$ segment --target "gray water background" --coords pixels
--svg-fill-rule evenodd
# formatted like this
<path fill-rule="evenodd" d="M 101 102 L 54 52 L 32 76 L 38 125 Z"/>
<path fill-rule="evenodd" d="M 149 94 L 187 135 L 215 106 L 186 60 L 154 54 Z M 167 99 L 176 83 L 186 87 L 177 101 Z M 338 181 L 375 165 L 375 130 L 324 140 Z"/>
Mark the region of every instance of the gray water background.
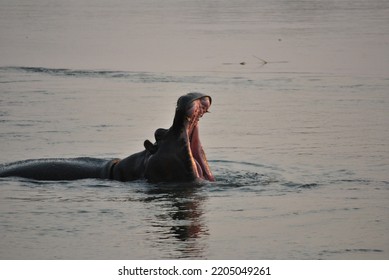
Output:
<path fill-rule="evenodd" d="M 14 178 L 0 179 L 0 259 L 388 259 L 389 255 L 389 110 L 389 2 L 382 0 L 325 0 L 191 1 L 177 0 L 155 1 L 105 1 L 99 0 L 55 1 L 0 0 L 0 163 L 30 158 L 91 156 L 102 158 L 123 157 L 141 150 L 143 141 L 152 138 L 155 128 L 171 126 L 176 98 L 190 91 L 201 91 L 213 97 L 212 111 L 200 121 L 201 138 L 217 182 L 200 184 L 151 184 L 141 181 L 124 183 L 100 180 L 86 180 L 70 182 L 37 182 Z"/>

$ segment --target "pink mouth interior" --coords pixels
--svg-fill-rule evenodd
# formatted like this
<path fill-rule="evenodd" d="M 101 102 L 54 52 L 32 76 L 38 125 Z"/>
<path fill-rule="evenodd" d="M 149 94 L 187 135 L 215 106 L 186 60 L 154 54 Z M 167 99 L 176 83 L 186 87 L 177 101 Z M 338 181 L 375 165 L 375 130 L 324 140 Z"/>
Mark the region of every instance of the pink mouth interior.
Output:
<path fill-rule="evenodd" d="M 205 179 L 210 181 L 214 181 L 214 177 L 210 169 L 203 149 L 200 141 L 198 124 L 199 120 L 208 110 L 211 104 L 209 97 L 203 97 L 200 99 L 194 100 L 190 105 L 190 106 L 187 110 L 186 116 L 186 121 L 185 125 L 190 147 L 190 155 L 195 175 L 199 178 Z"/>

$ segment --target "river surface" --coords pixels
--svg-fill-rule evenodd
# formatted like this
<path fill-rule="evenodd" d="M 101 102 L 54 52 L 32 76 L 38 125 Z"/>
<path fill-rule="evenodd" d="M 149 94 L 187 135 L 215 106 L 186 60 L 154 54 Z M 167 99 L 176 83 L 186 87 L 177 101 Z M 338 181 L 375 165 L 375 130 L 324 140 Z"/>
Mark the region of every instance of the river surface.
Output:
<path fill-rule="evenodd" d="M 152 139 L 155 128 L 171 126 L 176 99 L 187 92 L 198 91 L 213 96 L 212 111 L 200 120 L 200 135 L 217 182 L 196 184 L 150 184 L 144 181 L 122 182 L 89 179 L 77 181 L 39 182 L 17 178 L 0 178 L 0 259 L 389 259 L 389 2 L 385 0 L 297 0 L 187 1 L 181 0 L 149 1 L 92 0 L 60 1 L 0 0 L 0 163 L 32 158 L 88 156 L 102 158 L 124 157 L 141 150 L 145 139 Z"/>

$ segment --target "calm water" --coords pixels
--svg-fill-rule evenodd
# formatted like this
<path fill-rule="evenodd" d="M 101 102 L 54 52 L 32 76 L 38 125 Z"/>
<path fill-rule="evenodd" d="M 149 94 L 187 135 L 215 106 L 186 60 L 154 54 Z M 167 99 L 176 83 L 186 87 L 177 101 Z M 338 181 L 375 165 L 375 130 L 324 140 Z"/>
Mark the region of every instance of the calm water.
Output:
<path fill-rule="evenodd" d="M 254 1 L 91 1 L 1 0 L 0 8 L 0 163 L 30 158 L 91 156 L 102 158 L 123 157 L 141 150 L 144 139 L 151 139 L 156 128 L 171 126 L 176 98 L 190 91 L 201 91 L 213 97 L 212 111 L 201 120 L 201 139 L 217 181 L 200 185 L 150 184 L 140 181 L 124 183 L 111 181 L 85 180 L 70 182 L 37 182 L 12 178 L 0 179 L 0 259 L 168 259 L 172 258 L 209 259 L 389 259 L 389 54 L 389 4 L 387 0 L 297 1 L 268 0 Z"/>

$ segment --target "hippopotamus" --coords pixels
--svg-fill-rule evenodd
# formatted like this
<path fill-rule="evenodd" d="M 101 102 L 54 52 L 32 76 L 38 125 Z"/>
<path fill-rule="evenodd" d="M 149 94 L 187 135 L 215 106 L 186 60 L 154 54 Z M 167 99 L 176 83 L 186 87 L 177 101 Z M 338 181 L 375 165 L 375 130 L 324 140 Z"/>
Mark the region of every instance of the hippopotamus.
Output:
<path fill-rule="evenodd" d="M 150 182 L 184 182 L 200 180 L 215 181 L 199 138 L 199 119 L 207 112 L 212 102 L 211 96 L 200 93 L 192 92 L 182 96 L 178 99 L 172 126 L 168 129 L 158 128 L 154 133 L 155 143 L 148 140 L 144 140 L 144 150 L 122 159 L 102 159 L 86 157 L 72 158 L 33 159 L 0 165 L 0 177 L 21 177 L 36 180 L 56 181 L 61 180 L 74 180 L 92 178 L 125 181 L 144 179 Z"/>

